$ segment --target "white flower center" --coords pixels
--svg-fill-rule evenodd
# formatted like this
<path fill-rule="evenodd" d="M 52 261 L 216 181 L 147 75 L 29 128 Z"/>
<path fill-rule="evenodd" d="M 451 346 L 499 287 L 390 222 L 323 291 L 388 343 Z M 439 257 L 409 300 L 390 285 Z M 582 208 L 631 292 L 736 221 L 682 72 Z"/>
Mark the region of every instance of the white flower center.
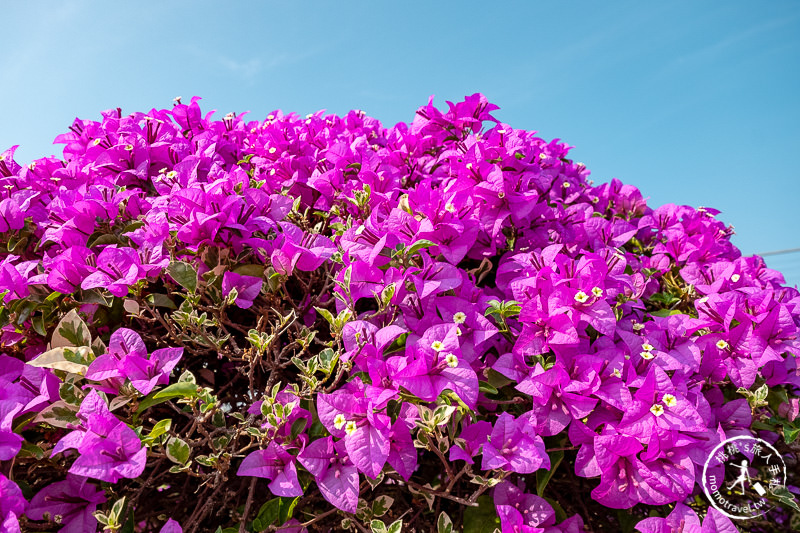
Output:
<path fill-rule="evenodd" d="M 735 283 L 739 281 L 740 280 L 740 276 L 739 274 L 735 274 L 731 276 L 731 281 Z"/>
<path fill-rule="evenodd" d="M 575 301 L 579 302 L 580 303 L 585 303 L 589 298 L 588 294 L 587 294 L 583 291 L 581 290 L 576 293 L 574 297 Z"/>
<path fill-rule="evenodd" d="M 600 288 L 596 286 L 594 287 L 593 287 L 591 291 L 594 296 L 599 298 L 603 296 L 603 290 Z"/>
<path fill-rule="evenodd" d="M 345 425 L 347 421 L 344 415 L 340 413 L 339 412 L 334 419 L 334 427 L 338 430 L 342 429 Z"/>
<path fill-rule="evenodd" d="M 448 367 L 453 368 L 457 367 L 458 365 L 458 360 L 457 356 L 451 353 L 445 357 L 446 364 L 447 362 Z"/>
<path fill-rule="evenodd" d="M 347 421 L 345 428 L 345 431 L 347 435 L 351 435 L 356 432 L 357 428 L 356 422 L 354 421 Z"/>
<path fill-rule="evenodd" d="M 664 413 L 664 409 L 663 405 L 659 404 L 655 404 L 650 408 L 650 412 L 654 414 L 657 417 L 661 417 Z"/>
<path fill-rule="evenodd" d="M 454 323 L 459 324 L 463 324 L 466 320 L 466 314 L 463 312 L 458 311 L 460 312 L 456 312 L 453 316 L 453 319 Z"/>
<path fill-rule="evenodd" d="M 665 394 L 662 399 L 664 403 L 667 407 L 673 407 L 678 404 L 677 403 L 677 399 L 674 395 L 670 394 Z"/>
<path fill-rule="evenodd" d="M 723 350 L 728 348 L 730 346 L 729 345 L 726 341 L 721 339 L 722 340 L 717 341 L 716 345 L 718 349 Z"/>
<path fill-rule="evenodd" d="M 443 342 L 436 340 L 438 341 L 434 341 L 431 345 L 431 348 L 437 352 L 441 351 L 442 350 L 444 346 Z"/>

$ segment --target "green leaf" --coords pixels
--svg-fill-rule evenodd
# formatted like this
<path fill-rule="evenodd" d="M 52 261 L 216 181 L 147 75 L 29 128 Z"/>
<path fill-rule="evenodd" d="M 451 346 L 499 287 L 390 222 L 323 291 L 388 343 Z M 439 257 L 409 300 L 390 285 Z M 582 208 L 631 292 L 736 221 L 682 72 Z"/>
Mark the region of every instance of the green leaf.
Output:
<path fill-rule="evenodd" d="M 410 257 L 420 250 L 438 245 L 436 243 L 426 239 L 422 239 L 413 243 L 405 252 L 405 257 Z"/>
<path fill-rule="evenodd" d="M 184 465 L 188 462 L 190 454 L 190 446 L 184 441 L 176 437 L 172 437 L 166 444 L 166 454 L 169 459 L 177 464 Z"/>
<path fill-rule="evenodd" d="M 162 307 L 170 309 L 177 309 L 176 305 L 171 298 L 165 294 L 157 293 L 148 294 L 145 298 L 145 301 L 150 305 L 156 307 Z"/>
<path fill-rule="evenodd" d="M 769 389 L 766 383 L 765 383 L 755 391 L 754 395 L 756 402 L 761 402 L 765 401 L 769 393 Z"/>
<path fill-rule="evenodd" d="M 375 519 L 370 522 L 370 528 L 372 533 L 387 533 L 387 529 L 383 521 Z"/>
<path fill-rule="evenodd" d="M 493 386 L 488 382 L 480 381 L 479 384 L 479 391 L 485 394 L 498 394 L 498 389 Z"/>
<path fill-rule="evenodd" d="M 36 316 L 31 319 L 31 323 L 34 331 L 43 337 L 47 337 L 47 332 L 44 323 L 44 316 Z"/>
<path fill-rule="evenodd" d="M 20 450 L 18 454 L 18 458 L 33 457 L 37 459 L 37 460 L 41 460 L 44 456 L 44 450 L 40 447 L 34 444 L 26 442 L 23 442 Z"/>
<path fill-rule="evenodd" d="M 135 523 L 134 520 L 133 508 L 131 505 L 128 509 L 127 518 L 120 532 L 121 533 L 134 533 L 134 527 Z"/>
<path fill-rule="evenodd" d="M 140 412 L 154 405 L 176 398 L 189 398 L 198 396 L 197 386 L 195 383 L 187 381 L 179 381 L 159 391 L 152 392 L 145 397 L 140 403 L 136 411 Z"/>
<path fill-rule="evenodd" d="M 266 267 L 264 265 L 252 264 L 245 264 L 237 267 L 233 269 L 233 273 L 259 278 L 263 278 Z"/>
<path fill-rule="evenodd" d="M 308 421 L 305 417 L 299 418 L 294 421 L 291 426 L 291 440 L 293 440 L 301 433 L 302 433 L 306 426 Z"/>
<path fill-rule="evenodd" d="M 398 519 L 390 525 L 387 529 L 387 533 L 401 533 L 403 524 L 402 519 Z"/>
<path fill-rule="evenodd" d="M 564 457 L 564 451 L 556 451 L 549 454 L 551 467 L 548 471 L 544 471 L 543 469 L 537 470 L 536 474 L 537 480 L 537 494 L 541 497 L 545 490 L 547 485 Z"/>
<path fill-rule="evenodd" d="M 800 507 L 797 502 L 793 494 L 784 486 L 778 486 L 773 489 L 772 488 L 770 492 L 783 504 L 790 507 L 796 511 L 800 512 Z"/>
<path fill-rule="evenodd" d="M 51 340 L 51 348 L 91 346 L 91 337 L 88 326 L 80 317 L 74 308 L 66 314 L 58 324 Z"/>
<path fill-rule="evenodd" d="M 681 310 L 659 309 L 651 312 L 650 315 L 660 317 L 665 317 L 677 315 L 684 314 Z"/>
<path fill-rule="evenodd" d="M 197 276 L 197 272 L 191 264 L 183 261 L 172 261 L 169 265 L 167 269 L 168 274 L 181 286 L 187 289 L 189 292 L 194 293 L 196 290 L 198 280 Z"/>
<path fill-rule="evenodd" d="M 335 320 L 331 312 L 327 309 L 315 306 L 314 309 L 330 324 L 332 328 L 335 324 Z"/>
<path fill-rule="evenodd" d="M 68 380 L 60 384 L 59 389 L 59 394 L 60 398 L 71 405 L 80 406 L 85 395 L 81 389 L 72 380 Z"/>
<path fill-rule="evenodd" d="M 254 531 L 260 531 L 264 530 L 269 526 L 275 523 L 280 518 L 281 498 L 275 498 L 268 501 L 261 506 L 257 515 L 253 522 L 254 522 Z M 260 522 L 260 526 L 256 526 L 256 522 Z"/>
<path fill-rule="evenodd" d="M 279 521 L 279 525 L 285 524 L 288 520 L 292 518 L 294 510 L 300 500 L 300 496 L 292 498 L 290 497 L 281 497 L 281 504 Z"/>
<path fill-rule="evenodd" d="M 113 506 L 111 511 L 110 518 L 113 518 L 115 523 L 119 523 L 122 522 L 118 519 L 122 516 L 125 508 L 126 498 L 124 497 L 115 502 Z"/>
<path fill-rule="evenodd" d="M 167 432 L 171 427 L 172 419 L 163 419 L 156 423 L 153 428 L 150 432 L 148 436 L 152 438 L 156 438 Z"/>
<path fill-rule="evenodd" d="M 385 495 L 381 495 L 376 498 L 372 505 L 372 512 L 374 517 L 380 517 L 384 515 L 391 507 L 394 501 L 394 498 Z"/>
<path fill-rule="evenodd" d="M 382 290 L 380 298 L 381 299 L 381 303 L 385 306 L 389 304 L 396 291 L 396 283 L 391 283 Z"/>
<path fill-rule="evenodd" d="M 793 443 L 800 435 L 800 427 L 784 426 L 783 428 L 784 438 L 786 443 L 789 444 Z"/>
<path fill-rule="evenodd" d="M 500 521 L 496 511 L 493 499 L 489 495 L 484 495 L 479 497 L 477 501 L 479 507 L 467 507 L 464 511 L 464 526 L 463 533 L 486 533 L 500 527 Z"/>
<path fill-rule="evenodd" d="M 77 415 L 77 408 L 68 404 L 62 400 L 60 400 L 50 405 L 42 410 L 38 416 L 46 423 L 59 428 L 67 428 L 70 424 L 74 424 L 78 423 Z"/>
<path fill-rule="evenodd" d="M 45 352 L 26 364 L 36 367 L 54 369 L 76 374 L 83 375 L 88 367 L 88 361 L 86 364 L 77 361 L 86 361 L 92 350 L 87 346 L 73 347 L 58 347 Z"/>
<path fill-rule="evenodd" d="M 453 524 L 450 518 L 445 512 L 441 512 L 437 521 L 437 533 L 453 533 Z"/>

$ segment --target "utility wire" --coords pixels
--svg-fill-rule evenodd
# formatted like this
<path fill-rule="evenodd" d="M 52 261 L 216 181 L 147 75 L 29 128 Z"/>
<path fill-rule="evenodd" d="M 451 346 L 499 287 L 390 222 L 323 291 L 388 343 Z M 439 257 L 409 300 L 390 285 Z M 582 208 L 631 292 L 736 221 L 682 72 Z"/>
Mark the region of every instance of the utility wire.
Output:
<path fill-rule="evenodd" d="M 789 249 L 785 249 L 783 250 L 771 251 L 757 254 L 755 254 L 763 257 L 764 256 L 770 256 L 786 254 L 791 253 L 800 252 L 800 248 L 793 248 Z"/>

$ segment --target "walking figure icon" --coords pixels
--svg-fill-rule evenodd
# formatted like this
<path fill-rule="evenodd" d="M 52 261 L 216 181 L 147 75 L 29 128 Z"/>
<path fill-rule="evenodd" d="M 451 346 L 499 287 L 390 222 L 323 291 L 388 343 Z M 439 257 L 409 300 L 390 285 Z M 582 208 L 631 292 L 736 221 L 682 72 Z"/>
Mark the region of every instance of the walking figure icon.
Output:
<path fill-rule="evenodd" d="M 741 484 L 741 490 L 740 494 L 744 495 L 745 491 L 745 481 L 752 482 L 748 470 L 748 462 L 745 458 L 738 467 L 740 471 L 739 475 L 733 483 L 726 488 L 731 491 L 735 486 Z"/>

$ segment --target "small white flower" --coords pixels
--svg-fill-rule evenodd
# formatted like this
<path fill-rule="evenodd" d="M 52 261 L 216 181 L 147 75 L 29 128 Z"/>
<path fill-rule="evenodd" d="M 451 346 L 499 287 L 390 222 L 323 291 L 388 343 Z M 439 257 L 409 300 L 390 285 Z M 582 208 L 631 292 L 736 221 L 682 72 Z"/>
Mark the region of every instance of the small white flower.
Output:
<path fill-rule="evenodd" d="M 613 376 L 620 378 L 622 374 L 621 375 L 621 371 L 619 368 L 615 368 L 612 373 Z"/>
<path fill-rule="evenodd" d="M 458 312 L 454 313 L 453 319 L 454 323 L 459 324 L 463 324 L 466 320 L 466 314 L 463 312 Z"/>
<path fill-rule="evenodd" d="M 97 138 L 93 140 L 92 144 L 95 146 L 99 145 L 102 141 L 102 139 L 98 138 Z"/>
<path fill-rule="evenodd" d="M 634 322 L 632 327 L 634 331 L 640 331 L 645 328 L 644 324 L 636 322 Z"/>
<path fill-rule="evenodd" d="M 345 431 L 348 436 L 351 435 L 356 432 L 357 428 L 356 422 L 354 421 L 347 421 L 345 428 Z"/>
<path fill-rule="evenodd" d="M 472 170 L 473 168 L 473 163 L 469 162 L 470 163 L 467 163 L 466 167 L 468 170 Z"/>
<path fill-rule="evenodd" d="M 543 160 L 547 158 L 547 154 L 543 152 L 541 153 L 540 153 L 538 157 Z"/>
<path fill-rule="evenodd" d="M 453 203 L 449 202 L 445 205 L 446 212 L 447 211 L 451 213 L 455 213 L 457 210 L 454 205 Z"/>
<path fill-rule="evenodd" d="M 647 351 L 643 351 L 639 353 L 641 357 L 646 360 L 650 360 L 654 358 L 656 356 L 651 352 Z"/>
<path fill-rule="evenodd" d="M 274 147 L 270 147 L 268 151 L 271 154 L 273 154 L 278 150 Z"/>
<path fill-rule="evenodd" d="M 588 294 L 587 294 L 583 291 L 581 290 L 576 293 L 574 297 L 575 301 L 579 302 L 580 303 L 585 303 L 589 298 Z"/>
<path fill-rule="evenodd" d="M 654 348 L 654 346 L 646 342 L 642 344 L 642 348 L 644 351 L 651 352 Z"/>
<path fill-rule="evenodd" d="M 594 287 L 593 287 L 591 291 L 594 296 L 599 298 L 603 296 L 603 290 L 600 288 L 596 286 Z"/>
<path fill-rule="evenodd" d="M 739 281 L 740 280 L 740 276 L 739 274 L 735 274 L 731 276 L 731 281 L 735 283 Z"/>
<path fill-rule="evenodd" d="M 678 404 L 677 403 L 677 399 L 674 395 L 670 394 L 665 394 L 662 399 L 664 403 L 667 407 L 673 407 Z"/>
<path fill-rule="evenodd" d="M 275 119 L 275 115 L 271 114 L 270 113 L 267 117 L 268 120 L 273 120 Z"/>
<path fill-rule="evenodd" d="M 729 345 L 726 341 L 721 339 L 722 340 L 717 341 L 716 346 L 718 349 L 723 350 L 728 348 L 730 346 Z"/>
<path fill-rule="evenodd" d="M 432 343 L 431 346 L 432 349 L 437 352 L 441 351 L 444 347 L 444 344 L 440 341 L 437 340 Z"/>
<path fill-rule="evenodd" d="M 451 353 L 445 357 L 446 364 L 447 362 L 448 367 L 453 368 L 457 367 L 458 365 L 458 357 Z"/>
<path fill-rule="evenodd" d="M 334 419 L 334 425 L 335 429 L 339 430 L 343 428 L 347 422 L 346 418 L 345 418 L 344 414 L 338 413 Z"/>
<path fill-rule="evenodd" d="M 175 172 L 174 170 L 173 171 L 169 171 L 166 175 L 167 179 L 173 179 L 178 176 L 176 175 L 178 174 L 176 170 Z"/>
<path fill-rule="evenodd" d="M 654 414 L 655 416 L 659 417 L 663 415 L 664 413 L 664 409 L 663 405 L 659 404 L 655 404 L 650 408 L 650 412 Z"/>
<path fill-rule="evenodd" d="M 572 185 L 569 182 L 565 181 L 562 184 L 563 188 L 568 188 Z"/>

